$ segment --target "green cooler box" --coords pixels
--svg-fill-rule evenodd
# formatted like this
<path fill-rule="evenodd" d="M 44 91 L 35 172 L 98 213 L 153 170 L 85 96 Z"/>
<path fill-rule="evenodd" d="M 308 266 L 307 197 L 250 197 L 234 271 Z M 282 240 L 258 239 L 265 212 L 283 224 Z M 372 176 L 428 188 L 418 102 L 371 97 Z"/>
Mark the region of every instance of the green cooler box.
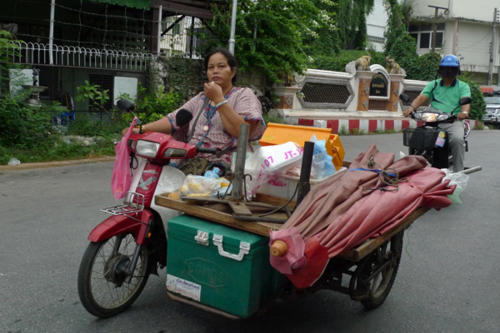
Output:
<path fill-rule="evenodd" d="M 276 295 L 280 287 L 286 281 L 286 277 L 273 268 L 269 262 L 269 238 L 229 227 L 188 215 L 181 215 L 168 221 L 167 280 L 167 290 L 172 293 L 203 304 L 243 318 L 249 317 Z"/>

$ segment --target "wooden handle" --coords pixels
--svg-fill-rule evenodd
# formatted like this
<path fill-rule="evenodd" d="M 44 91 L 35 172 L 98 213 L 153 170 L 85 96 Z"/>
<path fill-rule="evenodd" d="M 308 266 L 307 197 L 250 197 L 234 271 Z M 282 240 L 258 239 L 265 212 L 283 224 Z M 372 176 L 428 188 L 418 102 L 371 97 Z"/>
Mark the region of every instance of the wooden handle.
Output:
<path fill-rule="evenodd" d="M 272 245 L 270 249 L 271 254 L 276 257 L 280 257 L 285 255 L 288 251 L 288 249 L 287 245 L 284 241 L 278 240 L 272 244 Z"/>

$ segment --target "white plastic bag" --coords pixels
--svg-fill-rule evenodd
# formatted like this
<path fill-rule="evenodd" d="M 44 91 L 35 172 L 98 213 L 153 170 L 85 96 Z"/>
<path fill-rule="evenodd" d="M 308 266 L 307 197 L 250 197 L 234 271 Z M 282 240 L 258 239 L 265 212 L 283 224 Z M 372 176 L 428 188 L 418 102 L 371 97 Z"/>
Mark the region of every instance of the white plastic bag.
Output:
<path fill-rule="evenodd" d="M 255 194 L 261 185 L 274 175 L 281 175 L 285 174 L 287 170 L 295 166 L 300 166 L 304 149 L 294 142 L 286 142 L 288 143 L 278 145 L 261 147 L 256 151 L 246 160 L 245 167 L 245 174 L 251 175 L 252 179 L 247 179 L 247 194 L 251 197 Z"/>
<path fill-rule="evenodd" d="M 8 163 L 9 166 L 15 166 L 21 164 L 20 160 L 19 160 L 16 158 L 11 158 Z"/>
<path fill-rule="evenodd" d="M 216 196 L 218 192 L 228 187 L 229 183 L 225 178 L 213 179 L 215 178 L 209 178 L 202 176 L 187 175 L 182 186 L 181 187 L 180 192 L 181 196 L 192 197 L 211 197 Z"/>
<path fill-rule="evenodd" d="M 461 204 L 461 201 L 459 196 L 463 191 L 467 185 L 469 177 L 467 174 L 461 173 L 460 172 L 456 173 L 451 172 L 449 169 L 440 169 L 446 173 L 446 175 L 443 179 L 443 181 L 447 179 L 451 179 L 449 185 L 457 185 L 455 190 L 453 194 L 448 196 L 452 202 L 453 203 Z"/>

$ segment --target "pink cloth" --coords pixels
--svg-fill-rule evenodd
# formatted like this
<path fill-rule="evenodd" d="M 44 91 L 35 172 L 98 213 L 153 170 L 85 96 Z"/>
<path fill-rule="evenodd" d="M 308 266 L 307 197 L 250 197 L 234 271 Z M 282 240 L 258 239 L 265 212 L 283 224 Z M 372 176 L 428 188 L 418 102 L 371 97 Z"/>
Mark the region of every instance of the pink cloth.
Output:
<path fill-rule="evenodd" d="M 288 248 L 288 252 L 285 256 L 277 257 L 270 254 L 270 259 L 271 265 L 283 274 L 292 274 L 292 268 L 298 268 L 305 266 L 306 262 L 304 254 L 305 248 L 305 243 L 300 234 L 297 228 L 293 227 L 288 229 L 276 231 L 270 231 L 270 246 L 278 239 L 286 243 Z"/>
<path fill-rule="evenodd" d="M 215 148 L 224 149 L 237 146 L 237 139 L 231 136 L 224 128 L 220 115 L 214 108 L 209 105 L 202 111 L 203 113 L 198 120 L 195 131 L 190 143 L 195 145 L 202 141 L 205 148 Z M 247 152 L 254 152 L 250 142 L 260 139 L 266 130 L 266 126 L 262 117 L 262 108 L 260 102 L 251 89 L 239 87 L 235 87 L 229 91 L 225 97 L 231 107 L 242 117 L 247 121 L 258 120 L 258 124 L 254 126 L 249 135 L 249 143 L 247 147 Z M 191 127 L 207 97 L 201 92 L 177 110 L 167 115 L 168 118 L 176 135 L 180 132 L 190 133 Z M 183 108 L 188 110 L 193 114 L 193 119 L 188 126 L 181 128 L 177 126 L 175 119 L 177 112 Z M 219 158 L 212 154 L 198 154 L 203 157 L 212 162 L 219 160 L 230 163 L 232 152 L 231 151 Z M 208 131 L 204 131 L 204 126 L 208 126 Z M 172 163 L 178 163 L 178 160 L 172 160 Z"/>

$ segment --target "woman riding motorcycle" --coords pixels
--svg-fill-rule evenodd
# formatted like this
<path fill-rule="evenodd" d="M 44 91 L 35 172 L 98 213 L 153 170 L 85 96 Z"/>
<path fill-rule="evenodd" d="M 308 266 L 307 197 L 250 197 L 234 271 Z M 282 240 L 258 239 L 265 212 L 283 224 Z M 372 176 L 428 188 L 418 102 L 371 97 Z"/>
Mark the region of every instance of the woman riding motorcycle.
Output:
<path fill-rule="evenodd" d="M 453 159 L 453 172 L 463 171 L 464 167 L 463 163 L 465 151 L 464 142 L 464 128 L 462 122 L 468 116 L 470 109 L 470 104 L 462 105 L 461 110 L 457 108 L 461 97 L 471 97 L 470 89 L 467 83 L 461 81 L 456 78 L 460 73 L 460 60 L 455 56 L 450 54 L 445 56 L 440 62 L 438 74 L 443 78 L 432 81 L 424 88 L 422 92 L 411 104 L 410 108 L 402 113 L 406 117 L 410 115 L 420 106 L 430 100 L 431 102 L 431 107 L 446 113 L 450 113 L 456 109 L 455 113 L 457 117 L 453 123 L 440 123 L 438 127 L 443 129 L 448 133 L 449 141 Z"/>

